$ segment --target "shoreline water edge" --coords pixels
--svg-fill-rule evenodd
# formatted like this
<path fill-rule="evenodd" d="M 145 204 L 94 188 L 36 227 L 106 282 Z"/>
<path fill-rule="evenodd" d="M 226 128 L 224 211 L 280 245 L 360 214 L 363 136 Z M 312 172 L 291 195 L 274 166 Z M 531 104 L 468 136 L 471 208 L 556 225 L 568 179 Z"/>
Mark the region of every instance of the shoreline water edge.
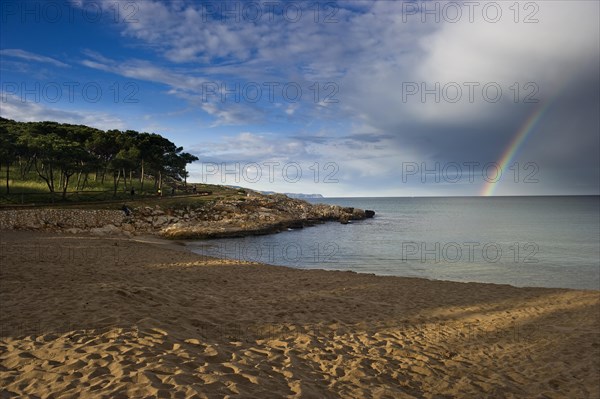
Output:
<path fill-rule="evenodd" d="M 104 237 L 32 231 L 0 232 L 2 253 L 1 284 L 0 384 L 9 396 L 48 395 L 114 397 L 299 397 L 347 398 L 520 397 L 597 397 L 600 392 L 597 376 L 600 355 L 599 328 L 600 292 L 542 288 L 518 288 L 506 285 L 465 283 L 321 270 L 306 270 L 206 257 L 191 253 L 176 242 L 155 237 Z"/>

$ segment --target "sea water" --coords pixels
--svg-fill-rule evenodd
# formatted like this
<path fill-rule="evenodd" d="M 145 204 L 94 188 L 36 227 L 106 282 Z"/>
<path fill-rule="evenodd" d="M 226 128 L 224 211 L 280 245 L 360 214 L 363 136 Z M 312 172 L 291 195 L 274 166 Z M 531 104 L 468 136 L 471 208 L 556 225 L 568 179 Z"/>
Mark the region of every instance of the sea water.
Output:
<path fill-rule="evenodd" d="M 315 268 L 333 270 L 344 270 L 381 275 L 405 276 L 466 282 L 482 282 L 525 286 L 600 289 L 600 196 L 572 196 L 568 197 L 460 197 L 382 198 L 329 198 L 309 201 L 375 210 L 376 217 L 344 225 L 335 221 L 271 235 L 189 242 L 191 249 L 201 254 L 301 268 Z"/>

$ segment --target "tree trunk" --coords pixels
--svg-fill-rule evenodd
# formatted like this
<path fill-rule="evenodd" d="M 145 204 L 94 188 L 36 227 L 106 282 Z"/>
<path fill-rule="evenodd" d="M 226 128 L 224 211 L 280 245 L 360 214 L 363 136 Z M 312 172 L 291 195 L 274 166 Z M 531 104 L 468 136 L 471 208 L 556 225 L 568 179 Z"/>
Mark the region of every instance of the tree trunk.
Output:
<path fill-rule="evenodd" d="M 53 193 L 55 192 L 54 177 L 54 172 L 52 167 L 50 164 L 49 171 L 50 182 L 51 188 L 51 192 Z"/>
<path fill-rule="evenodd" d="M 50 167 L 50 173 L 45 174 L 42 172 L 46 169 L 44 165 L 42 163 L 42 170 L 38 167 L 38 163 L 36 159 L 34 165 L 34 166 L 39 177 L 43 179 L 46 183 L 48 187 L 51 194 L 55 193 L 54 192 L 54 186 L 52 174 L 52 170 Z"/>
<path fill-rule="evenodd" d="M 24 172 L 23 161 L 21 156 L 19 156 L 18 159 L 19 168 L 19 172 L 21 179 L 24 179 Z"/>
<path fill-rule="evenodd" d="M 79 191 L 80 183 L 81 181 L 82 171 L 79 171 L 78 174 L 76 186 L 76 190 L 74 191 Z"/>
<path fill-rule="evenodd" d="M 116 197 L 117 195 L 117 189 L 120 178 L 120 168 L 118 171 L 114 172 L 113 176 L 114 178 L 114 189 L 113 196 Z"/>
<path fill-rule="evenodd" d="M 10 162 L 7 162 L 6 173 L 6 193 L 9 194 L 10 194 L 9 180 L 10 178 Z"/>
<path fill-rule="evenodd" d="M 84 181 L 83 181 L 81 189 L 84 190 L 87 184 L 89 176 L 89 173 L 86 172 L 85 174 Z"/>
<path fill-rule="evenodd" d="M 127 182 L 127 176 L 125 168 L 123 168 L 124 187 L 124 192 L 127 192 L 128 191 Z"/>
<path fill-rule="evenodd" d="M 64 173 L 64 177 L 63 182 L 64 183 L 63 188 L 62 199 L 65 200 L 66 200 L 66 196 L 68 188 L 68 186 L 71 174 Z"/>
<path fill-rule="evenodd" d="M 142 159 L 141 165 L 141 169 L 140 184 L 141 182 L 140 192 L 144 191 L 143 190 L 144 184 L 144 160 Z"/>

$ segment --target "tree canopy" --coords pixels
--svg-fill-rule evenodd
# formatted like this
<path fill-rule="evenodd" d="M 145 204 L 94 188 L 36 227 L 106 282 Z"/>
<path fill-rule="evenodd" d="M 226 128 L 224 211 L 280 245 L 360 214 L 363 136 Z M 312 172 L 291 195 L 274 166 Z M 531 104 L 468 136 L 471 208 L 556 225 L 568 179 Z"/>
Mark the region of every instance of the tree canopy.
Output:
<path fill-rule="evenodd" d="M 164 179 L 186 182 L 188 174 L 186 168 L 188 164 L 198 160 L 196 156 L 185 152 L 168 139 L 158 134 L 145 132 L 112 130 L 105 131 L 84 125 L 63 124 L 51 121 L 35 122 L 20 122 L 0 117 L 0 166 L 6 167 L 6 191 L 10 192 L 10 179 L 11 167 L 18 163 L 18 171 L 23 175 L 34 170 L 39 178 L 44 181 L 51 193 L 62 191 L 64 198 L 73 176 L 78 175 L 76 189 L 84 187 L 89 175 L 104 182 L 107 176 L 112 177 L 115 195 L 122 179 L 126 191 L 128 183 L 132 184 L 134 178 L 139 179 L 143 187 L 145 177 L 153 177 L 154 189 L 161 188 Z"/>

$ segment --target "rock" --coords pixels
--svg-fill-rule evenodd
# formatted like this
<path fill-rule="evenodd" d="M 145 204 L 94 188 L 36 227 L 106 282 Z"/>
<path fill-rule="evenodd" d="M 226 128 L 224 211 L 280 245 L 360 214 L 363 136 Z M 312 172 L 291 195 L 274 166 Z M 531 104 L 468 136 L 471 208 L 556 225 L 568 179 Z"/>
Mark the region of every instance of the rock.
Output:
<path fill-rule="evenodd" d="M 117 226 L 121 224 L 124 218 L 123 212 L 116 210 L 94 210 L 72 209 L 54 209 L 43 208 L 39 209 L 26 209 L 4 210 L 0 210 L 0 229 L 47 229 L 55 231 L 67 231 L 71 229 L 75 229 L 86 230 L 90 228 L 100 228 L 109 224 Z"/>
<path fill-rule="evenodd" d="M 220 203 L 222 204 L 216 204 L 213 208 L 214 211 L 219 212 L 232 212 L 230 213 L 236 212 L 237 208 L 234 206 L 230 204 L 226 204 Z"/>
<path fill-rule="evenodd" d="M 121 230 L 116 227 L 117 226 L 111 225 L 110 224 L 99 228 L 92 228 L 90 231 L 91 234 L 103 236 L 121 233 Z"/>
<path fill-rule="evenodd" d="M 165 216 L 159 216 L 155 218 L 152 224 L 155 227 L 160 227 L 168 223 L 169 221 L 169 217 Z"/>
<path fill-rule="evenodd" d="M 135 229 L 136 231 L 143 230 L 147 230 L 149 226 L 147 223 L 139 221 L 137 221 L 134 223 Z"/>
<path fill-rule="evenodd" d="M 152 207 L 147 206 L 135 208 L 131 216 L 126 217 L 121 210 L 36 209 L 0 210 L 0 229 L 45 229 L 74 233 L 90 231 L 95 234 L 103 235 L 118 234 L 159 234 L 174 238 L 197 238 L 236 237 L 259 234 L 268 234 L 292 228 L 296 229 L 327 221 L 337 221 L 344 224 L 374 216 L 375 211 L 364 211 L 357 208 L 323 204 L 311 204 L 302 200 L 288 198 L 284 195 L 265 195 L 254 193 L 242 200 L 221 200 L 199 204 L 193 207 L 161 209 L 159 205 Z"/>
<path fill-rule="evenodd" d="M 371 210 L 365 210 L 365 217 L 368 218 L 373 218 L 375 214 L 375 211 Z"/>
<path fill-rule="evenodd" d="M 131 232 L 135 231 L 135 229 L 134 225 L 130 224 L 123 224 L 121 228 L 124 232 Z"/>
<path fill-rule="evenodd" d="M 351 219 L 358 220 L 366 218 L 366 216 L 365 211 L 364 211 L 360 209 L 354 209 Z"/>
<path fill-rule="evenodd" d="M 292 229 L 301 229 L 305 227 L 301 221 L 295 221 L 289 224 L 291 225 L 287 226 Z"/>

